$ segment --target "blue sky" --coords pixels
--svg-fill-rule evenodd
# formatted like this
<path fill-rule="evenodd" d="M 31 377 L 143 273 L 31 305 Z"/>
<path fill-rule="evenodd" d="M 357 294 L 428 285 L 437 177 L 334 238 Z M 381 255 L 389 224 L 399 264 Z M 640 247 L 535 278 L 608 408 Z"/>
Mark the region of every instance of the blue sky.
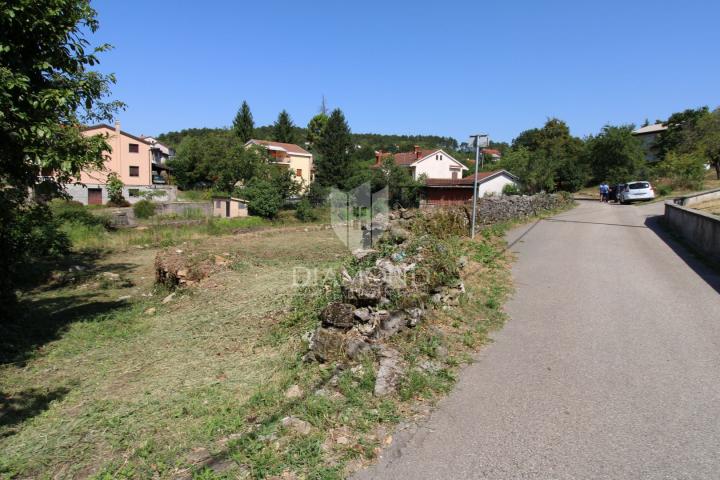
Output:
<path fill-rule="evenodd" d="M 116 49 L 101 56 L 101 70 L 117 74 L 114 96 L 129 105 L 119 116 L 125 131 L 147 135 L 186 128 L 228 126 L 243 99 L 249 102 L 257 124 L 270 124 L 283 107 L 302 126 L 317 112 L 323 93 L 330 107 L 342 108 L 354 132 L 447 135 L 463 140 L 472 132 L 488 132 L 493 139 L 509 141 L 523 130 L 541 125 L 554 115 L 568 122 L 573 133 L 580 136 L 597 132 L 605 123 L 635 123 L 667 117 L 670 113 L 689 107 L 720 105 L 720 27 L 720 1 L 607 1 L 400 1 L 316 2 L 282 1 L 102 1 L 93 2 L 99 14 L 100 29 L 92 38 L 93 43 L 108 42 Z"/>

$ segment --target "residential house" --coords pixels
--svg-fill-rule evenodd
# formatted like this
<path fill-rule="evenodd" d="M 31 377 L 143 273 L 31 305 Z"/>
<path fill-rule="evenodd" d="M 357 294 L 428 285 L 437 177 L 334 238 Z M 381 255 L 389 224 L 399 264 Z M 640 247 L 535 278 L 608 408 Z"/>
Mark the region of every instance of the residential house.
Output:
<path fill-rule="evenodd" d="M 103 135 L 111 149 L 105 155 L 105 162 L 102 169 L 91 169 L 83 170 L 75 183 L 66 185 L 66 192 L 74 199 L 84 204 L 97 205 L 104 204 L 108 201 L 107 182 L 108 175 L 113 171 L 124 184 L 123 195 L 131 204 L 141 199 L 144 192 L 154 191 L 158 200 L 176 200 L 176 191 L 175 187 L 163 185 L 153 179 L 160 174 L 160 167 L 152 162 L 152 145 L 142 137 L 135 136 L 121 130 L 120 123 L 116 122 L 114 128 L 105 124 L 90 126 L 83 129 L 82 134 L 86 136 Z"/>
<path fill-rule="evenodd" d="M 245 144 L 246 146 L 257 145 L 266 148 L 275 163 L 279 165 L 285 165 L 294 175 L 295 180 L 301 184 L 301 191 L 305 191 L 314 179 L 314 170 L 313 155 L 298 145 L 272 141 L 251 139 Z"/>
<path fill-rule="evenodd" d="M 166 182 L 168 176 L 171 169 L 167 164 L 175 155 L 174 149 L 160 142 L 153 137 L 145 136 L 140 135 L 146 142 L 150 144 L 150 152 L 153 171 L 153 179 L 158 183 Z"/>
<path fill-rule="evenodd" d="M 661 160 L 657 156 L 656 148 L 655 148 L 659 135 L 663 132 L 667 130 L 667 126 L 661 123 L 658 123 L 641 127 L 633 131 L 632 134 L 641 140 L 647 162 L 653 163 Z"/>
<path fill-rule="evenodd" d="M 501 158 L 501 153 L 499 150 L 495 149 L 488 148 L 484 148 L 480 150 L 482 154 L 485 155 L 485 158 L 488 159 L 493 162 L 498 162 Z"/>
<path fill-rule="evenodd" d="M 422 149 L 418 146 L 415 146 L 413 151 L 393 154 L 387 153 L 380 151 L 376 152 L 376 162 L 372 168 L 378 168 L 382 165 L 382 161 L 386 158 L 392 157 L 396 165 L 410 169 L 412 177 L 416 180 L 423 176 L 428 179 L 460 179 L 468 168 L 463 164 L 441 149 Z"/>
<path fill-rule="evenodd" d="M 475 175 L 473 174 L 460 179 L 427 179 L 423 203 L 427 205 L 460 205 L 471 201 L 473 196 L 473 190 Z M 490 172 L 478 172 L 477 177 L 477 194 L 478 198 L 488 195 L 502 195 L 505 185 L 513 185 L 518 186 L 518 178 L 504 169 Z"/>

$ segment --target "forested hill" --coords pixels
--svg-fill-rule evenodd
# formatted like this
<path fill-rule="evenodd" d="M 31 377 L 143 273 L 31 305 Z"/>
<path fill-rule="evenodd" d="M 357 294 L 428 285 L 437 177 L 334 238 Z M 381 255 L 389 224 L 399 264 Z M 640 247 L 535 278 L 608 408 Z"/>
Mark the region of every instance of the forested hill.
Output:
<path fill-rule="evenodd" d="M 367 149 L 388 151 L 392 152 L 412 150 L 414 144 L 426 148 L 440 148 L 450 151 L 456 151 L 459 143 L 454 138 L 430 135 L 395 135 L 368 133 L 352 133 L 352 139 L 354 144 Z M 224 128 L 193 128 L 169 132 L 158 135 L 158 140 L 176 149 L 185 137 L 203 137 L 233 135 L 232 129 Z M 254 138 L 266 140 L 272 140 L 272 125 L 255 127 Z M 307 135 L 307 128 L 294 127 L 295 142 L 304 146 Z"/>

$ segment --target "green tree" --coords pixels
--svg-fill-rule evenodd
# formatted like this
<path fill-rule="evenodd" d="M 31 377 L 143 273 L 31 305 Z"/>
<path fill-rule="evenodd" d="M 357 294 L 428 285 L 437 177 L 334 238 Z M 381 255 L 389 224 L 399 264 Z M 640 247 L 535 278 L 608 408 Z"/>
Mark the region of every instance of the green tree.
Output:
<path fill-rule="evenodd" d="M 413 179 L 412 175 L 407 168 L 396 165 L 393 157 L 387 157 L 383 162 L 381 167 L 372 170 L 371 175 L 372 182 L 371 187 L 373 192 L 378 191 L 386 187 L 388 188 L 388 199 L 391 206 L 399 205 L 406 208 L 418 207 L 420 195 L 425 184 L 425 178 L 421 178 L 417 180 Z"/>
<path fill-rule="evenodd" d="M 45 206 L 27 202 L 28 191 L 38 187 L 40 175 L 52 172 L 52 176 L 44 176 L 44 189 L 56 191 L 86 168 L 102 168 L 104 151 L 110 148 L 101 136 L 84 137 L 80 131 L 81 124 L 102 121 L 111 121 L 114 112 L 123 105 L 116 101 L 105 101 L 115 77 L 90 70 L 98 61 L 97 54 L 110 49 L 109 44 L 90 49 L 85 35 L 98 29 L 96 13 L 87 0 L 50 0 L 39 3 L 33 0 L 17 0 L 0 6 L 0 139 L 0 249 L 3 253 L 0 264 L 0 304 L 7 305 L 13 294 L 19 266 L 32 260 L 33 256 L 52 253 L 61 242 L 52 221 L 41 227 L 34 220 L 42 221 L 51 215 Z M 37 237 L 39 232 L 54 237 L 41 242 Z"/>
<path fill-rule="evenodd" d="M 683 142 L 682 152 L 694 151 L 701 155 L 706 161 L 708 165 L 714 169 L 716 173 L 716 178 L 720 180 L 720 108 L 716 108 L 713 112 L 705 114 L 696 123 L 694 127 L 689 128 Z"/>
<path fill-rule="evenodd" d="M 698 120 L 708 114 L 709 110 L 707 106 L 694 109 L 687 109 L 681 112 L 673 113 L 664 123 L 668 128 L 659 135 L 657 141 L 653 147 L 659 159 L 663 159 L 669 151 L 678 150 L 686 140 L 686 132 L 695 128 Z"/>
<path fill-rule="evenodd" d="M 319 113 L 312 118 L 309 122 L 307 128 L 306 139 L 312 149 L 315 146 L 322 136 L 325 128 L 328 122 L 328 116 L 323 113 Z"/>
<path fill-rule="evenodd" d="M 340 109 L 335 109 L 331 114 L 321 137 L 318 142 L 316 149 L 318 153 L 318 157 L 316 161 L 316 180 L 323 186 L 335 186 L 339 188 L 345 188 L 345 178 L 350 175 L 351 159 L 351 153 L 353 145 L 349 127 L 344 115 Z"/>
<path fill-rule="evenodd" d="M 241 107 L 238 111 L 233 122 L 233 128 L 235 133 L 242 142 L 245 143 L 254 137 L 254 122 L 253 117 L 247 102 L 243 101 Z"/>
<path fill-rule="evenodd" d="M 702 188 L 705 171 L 706 160 L 698 151 L 687 153 L 678 153 L 674 151 L 668 152 L 663 161 L 658 164 L 659 173 L 663 176 L 670 179 L 673 188 L 683 188 L 698 189 Z"/>
<path fill-rule="evenodd" d="M 273 140 L 284 143 L 295 143 L 295 133 L 294 131 L 295 127 L 290 116 L 286 110 L 282 110 L 279 115 L 273 126 Z"/>
<path fill-rule="evenodd" d="M 118 207 L 126 206 L 127 202 L 123 195 L 124 184 L 116 172 L 112 172 L 107 175 L 107 180 L 106 182 L 109 200 L 110 205 Z"/>
<path fill-rule="evenodd" d="M 272 218 L 276 217 L 283 203 L 283 198 L 276 185 L 271 180 L 260 178 L 254 178 L 249 183 L 242 191 L 242 196 L 248 200 L 248 205 L 249 213 L 267 218 Z"/>
<path fill-rule="evenodd" d="M 593 178 L 596 182 L 607 181 L 614 183 L 625 182 L 639 176 L 646 176 L 648 169 L 641 141 L 632 134 L 634 125 L 611 126 L 607 124 L 598 135 L 588 139 L 586 154 L 593 173 Z"/>

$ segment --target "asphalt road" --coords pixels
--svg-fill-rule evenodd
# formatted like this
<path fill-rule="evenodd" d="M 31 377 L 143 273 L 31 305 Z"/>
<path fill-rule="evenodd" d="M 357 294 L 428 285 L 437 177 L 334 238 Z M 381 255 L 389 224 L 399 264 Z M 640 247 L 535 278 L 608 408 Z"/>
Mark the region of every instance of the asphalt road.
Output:
<path fill-rule="evenodd" d="M 464 370 L 457 388 L 425 422 L 397 432 L 392 446 L 385 450 L 378 465 L 356 475 L 356 479 L 720 479 L 720 277 L 698 262 L 657 228 L 651 216 L 662 213 L 663 205 L 618 206 L 583 201 L 576 209 L 511 232 L 508 238 L 518 257 L 513 269 L 517 292 L 506 308 L 512 319 L 472 365 Z"/>

